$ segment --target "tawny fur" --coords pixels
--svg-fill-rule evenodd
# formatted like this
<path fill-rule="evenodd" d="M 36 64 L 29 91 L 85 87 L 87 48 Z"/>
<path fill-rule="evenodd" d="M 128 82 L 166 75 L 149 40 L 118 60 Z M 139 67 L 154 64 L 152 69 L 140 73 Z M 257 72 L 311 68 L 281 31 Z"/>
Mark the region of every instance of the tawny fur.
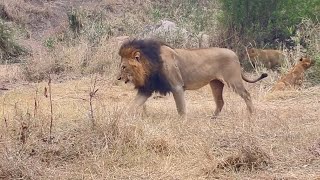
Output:
<path fill-rule="evenodd" d="M 287 88 L 295 88 L 301 86 L 304 78 L 304 72 L 314 64 L 314 61 L 307 57 L 302 57 L 296 65 L 286 74 L 281 77 L 274 86 L 271 91 L 279 91 L 284 90 Z"/>
<path fill-rule="evenodd" d="M 242 73 L 238 57 L 233 51 L 223 48 L 189 49 L 175 49 L 163 43 L 153 40 L 134 40 L 123 43 L 118 53 L 121 57 L 120 72 L 120 76 L 119 80 L 130 81 L 133 83 L 138 91 L 137 95 L 131 107 L 135 108 L 144 104 L 147 99 L 151 96 L 153 92 L 160 92 L 160 94 L 172 93 L 175 100 L 178 113 L 183 116 L 187 115 L 184 94 L 184 90 L 196 90 L 208 84 L 210 84 L 216 105 L 214 116 L 219 114 L 224 104 L 222 95 L 224 84 L 231 88 L 245 100 L 249 112 L 253 113 L 253 107 L 250 95 L 245 88 L 242 80 L 253 83 L 267 77 L 267 74 L 263 74 L 258 78 L 254 80 L 247 79 Z"/>
<path fill-rule="evenodd" d="M 128 66 L 127 64 L 128 69 L 123 69 L 122 75 L 125 76 L 122 78 L 129 78 L 128 75 L 131 75 L 132 80 L 131 78 L 130 80 L 136 87 L 140 87 L 144 85 L 146 80 L 146 77 L 149 76 L 150 72 L 149 70 L 150 70 L 149 66 L 150 66 L 149 62 L 144 58 L 143 59 L 142 57 L 141 62 L 135 61 L 128 61 Z M 134 58 L 136 52 L 138 52 L 138 49 L 130 48 L 122 48 L 119 53 L 121 57 Z"/>
<path fill-rule="evenodd" d="M 255 66 L 257 65 L 261 65 L 261 64 L 268 69 L 274 69 L 281 66 L 283 63 L 285 57 L 283 53 L 282 52 L 278 50 L 266 49 L 262 50 L 264 49 L 249 48 L 251 49 L 248 49 L 248 55 L 250 59 L 250 60 Z"/>

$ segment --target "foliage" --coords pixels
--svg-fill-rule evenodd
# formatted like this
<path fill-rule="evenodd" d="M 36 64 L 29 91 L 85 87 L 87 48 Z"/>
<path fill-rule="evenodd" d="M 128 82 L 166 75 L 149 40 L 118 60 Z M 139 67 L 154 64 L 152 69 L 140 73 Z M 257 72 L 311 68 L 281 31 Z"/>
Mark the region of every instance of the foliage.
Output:
<path fill-rule="evenodd" d="M 3 21 L 0 21 L 0 47 L 1 63 L 7 62 L 12 63 L 21 61 L 18 58 L 19 56 L 24 55 L 27 53 L 26 49 L 25 49 L 17 44 L 13 39 L 13 34 L 10 28 L 9 29 Z"/>
<path fill-rule="evenodd" d="M 299 44 L 300 44 L 304 47 L 305 54 L 315 61 L 315 63 L 314 67 L 310 69 L 307 73 L 307 77 L 312 84 L 319 84 L 320 82 L 320 51 L 319 53 L 320 47 L 320 24 L 319 22 L 315 22 L 309 19 L 303 19 L 300 24 L 297 25 L 297 33 L 291 38 L 294 40 Z"/>
<path fill-rule="evenodd" d="M 184 0 L 170 1 L 163 0 L 159 1 L 155 1 L 153 4 L 153 7 L 150 12 L 154 21 L 157 22 L 163 19 L 168 19 L 172 20 L 185 27 L 189 26 L 188 29 L 192 29 L 195 32 L 205 31 L 208 27 L 213 26 L 214 22 L 214 15 L 216 3 L 212 1 Z"/>
<path fill-rule="evenodd" d="M 46 40 L 45 39 L 44 46 L 47 47 L 48 50 L 52 50 L 54 48 L 55 44 L 55 39 L 51 37 L 49 38 Z"/>
<path fill-rule="evenodd" d="M 315 20 L 319 17 L 320 13 L 319 9 L 320 5 L 320 0 L 288 0 L 284 1 L 272 0 L 267 1 L 261 0 L 220 0 L 223 12 L 220 21 L 227 29 L 235 31 L 242 36 L 242 39 L 246 39 L 250 41 L 254 41 L 261 46 L 268 44 L 276 46 L 278 42 L 284 42 L 288 44 L 288 40 L 296 33 L 297 26 L 303 18 L 310 18 L 311 20 Z M 288 45 L 294 45 L 292 41 L 290 41 Z"/>
<path fill-rule="evenodd" d="M 106 36 L 104 35 L 108 35 L 110 36 L 113 34 L 109 24 L 106 22 L 104 13 L 102 12 L 90 11 L 79 9 L 72 9 L 72 10 L 68 12 L 69 26 L 74 35 L 73 38 L 80 37 L 82 34 L 82 36 L 87 38 L 91 43 L 96 44 L 99 42 L 100 38 Z"/>

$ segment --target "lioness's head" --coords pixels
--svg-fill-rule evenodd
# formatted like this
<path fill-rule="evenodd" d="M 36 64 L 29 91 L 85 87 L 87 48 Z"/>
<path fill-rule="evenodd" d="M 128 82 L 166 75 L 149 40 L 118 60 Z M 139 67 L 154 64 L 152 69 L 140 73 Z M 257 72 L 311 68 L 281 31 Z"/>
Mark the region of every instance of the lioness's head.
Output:
<path fill-rule="evenodd" d="M 248 54 L 251 59 L 254 58 L 256 58 L 259 54 L 259 50 L 254 48 L 248 48 Z"/>
<path fill-rule="evenodd" d="M 301 64 L 304 69 L 308 69 L 309 68 L 313 65 L 314 65 L 315 61 L 312 60 L 308 57 L 301 57 L 299 60 L 299 64 Z"/>
<path fill-rule="evenodd" d="M 148 62 L 144 59 L 143 54 L 140 50 L 128 45 L 128 42 L 126 42 L 120 47 L 119 54 L 121 56 L 120 69 L 120 73 L 118 77 L 118 80 L 122 80 L 126 83 L 130 82 L 134 84 L 136 87 L 143 87 L 147 78 L 150 73 L 149 69 L 150 70 Z"/>

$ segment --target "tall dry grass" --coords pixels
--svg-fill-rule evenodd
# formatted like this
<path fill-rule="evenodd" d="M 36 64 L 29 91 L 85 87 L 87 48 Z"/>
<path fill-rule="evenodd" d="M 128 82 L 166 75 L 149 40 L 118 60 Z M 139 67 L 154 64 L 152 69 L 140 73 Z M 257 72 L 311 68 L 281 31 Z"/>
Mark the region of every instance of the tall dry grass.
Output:
<path fill-rule="evenodd" d="M 320 96 L 318 87 L 297 91 L 268 94 L 264 89 L 269 86 L 267 82 L 247 86 L 252 95 L 256 113 L 249 119 L 243 100 L 227 88 L 224 94 L 226 104 L 218 120 L 210 120 L 214 108 L 214 104 L 209 87 L 194 91 L 187 91 L 188 121 L 181 121 L 178 117 L 172 96 L 159 99 L 150 98 L 147 104 L 147 112 L 141 111 L 134 116 L 123 114 L 124 108 L 135 94 L 132 88 L 121 84 L 115 85 L 99 77 L 96 85 L 99 89 L 94 98 L 93 109 L 95 113 L 95 129 L 91 128 L 91 113 L 88 95 L 91 89 L 91 78 L 84 78 L 80 80 L 52 84 L 52 97 L 54 117 L 51 141 L 49 132 L 50 122 L 50 101 L 41 92 L 47 84 L 41 83 L 26 87 L 21 87 L 1 95 L 1 155 L 3 160 L 0 164 L 0 174 L 1 178 L 46 179 L 129 179 L 212 179 L 216 178 L 229 179 L 279 179 L 283 178 L 312 179 L 318 178 L 320 174 L 319 167 L 320 158 L 319 149 L 319 103 L 316 97 Z M 33 107 L 37 99 L 37 108 Z"/>

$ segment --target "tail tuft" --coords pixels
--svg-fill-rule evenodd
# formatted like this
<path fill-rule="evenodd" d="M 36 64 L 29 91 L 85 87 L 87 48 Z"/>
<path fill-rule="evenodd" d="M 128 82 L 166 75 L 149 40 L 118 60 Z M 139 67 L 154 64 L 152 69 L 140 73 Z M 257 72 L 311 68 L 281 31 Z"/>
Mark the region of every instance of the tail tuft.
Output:
<path fill-rule="evenodd" d="M 250 83 L 254 83 L 268 76 L 268 74 L 266 73 L 262 73 L 260 77 L 255 80 L 250 80 L 246 78 L 243 74 L 244 73 L 241 73 L 242 79 L 247 82 Z"/>
<path fill-rule="evenodd" d="M 267 73 L 263 73 L 261 76 L 261 79 L 269 76 L 268 75 Z"/>

